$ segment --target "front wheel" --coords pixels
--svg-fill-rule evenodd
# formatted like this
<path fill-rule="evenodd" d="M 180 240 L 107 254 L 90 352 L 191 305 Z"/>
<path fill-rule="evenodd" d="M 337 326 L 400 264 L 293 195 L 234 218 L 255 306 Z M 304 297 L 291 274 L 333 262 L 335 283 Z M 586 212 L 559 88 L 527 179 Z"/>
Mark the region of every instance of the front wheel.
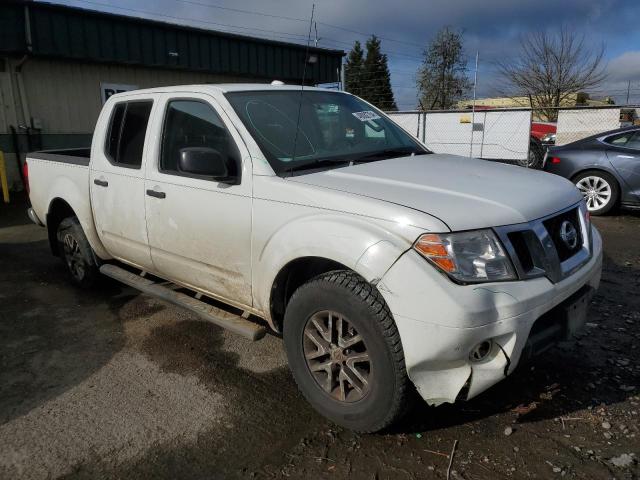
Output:
<path fill-rule="evenodd" d="M 93 286 L 99 277 L 99 270 L 92 249 L 77 218 L 78 217 L 69 217 L 62 220 L 58 227 L 57 234 L 58 250 L 70 276 L 73 283 L 83 288 L 89 288 Z"/>
<path fill-rule="evenodd" d="M 574 178 L 574 183 L 585 199 L 590 214 L 596 216 L 605 214 L 609 212 L 616 206 L 619 196 L 619 187 L 617 182 L 614 177 L 605 172 L 599 171 L 587 171 L 579 174 Z"/>
<path fill-rule="evenodd" d="M 333 271 L 314 278 L 296 290 L 287 306 L 284 322 L 284 342 L 290 367 L 301 392 L 316 410 L 335 423 L 356 431 L 371 432 L 386 428 L 399 419 L 406 410 L 409 386 L 399 334 L 390 312 L 378 290 L 355 273 L 348 271 Z"/>

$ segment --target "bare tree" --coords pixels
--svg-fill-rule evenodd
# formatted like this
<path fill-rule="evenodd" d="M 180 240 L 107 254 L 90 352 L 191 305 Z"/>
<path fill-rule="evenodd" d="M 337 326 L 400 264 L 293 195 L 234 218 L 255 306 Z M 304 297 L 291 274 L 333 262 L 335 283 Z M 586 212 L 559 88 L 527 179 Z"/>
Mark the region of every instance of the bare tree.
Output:
<path fill-rule="evenodd" d="M 470 83 L 466 74 L 466 59 L 463 49 L 463 32 L 455 31 L 448 26 L 439 31 L 431 41 L 423 53 L 424 58 L 422 64 L 417 73 L 417 84 L 419 95 L 419 103 L 422 109 L 449 109 L 456 105 L 457 101 L 463 98 L 470 87 Z"/>
<path fill-rule="evenodd" d="M 561 106 L 565 100 L 571 96 L 600 85 L 605 78 L 603 65 L 604 45 L 597 49 L 590 48 L 585 45 L 585 37 L 563 27 L 557 33 L 541 32 L 533 32 L 523 37 L 520 42 L 520 53 L 517 58 L 498 63 L 498 68 L 510 90 L 516 95 L 528 97 L 530 106 L 540 110 L 548 119 L 555 119 L 557 115 L 555 108 Z"/>

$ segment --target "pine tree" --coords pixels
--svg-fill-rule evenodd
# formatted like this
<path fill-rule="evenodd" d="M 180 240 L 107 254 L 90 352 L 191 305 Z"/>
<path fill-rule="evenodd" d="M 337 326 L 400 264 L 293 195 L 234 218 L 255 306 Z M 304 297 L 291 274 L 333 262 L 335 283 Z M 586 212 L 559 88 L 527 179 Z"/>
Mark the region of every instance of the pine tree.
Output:
<path fill-rule="evenodd" d="M 345 65 L 345 90 L 357 96 L 362 96 L 363 91 L 362 87 L 364 75 L 364 54 L 360 42 L 356 41 L 353 47 L 349 53 Z"/>
<path fill-rule="evenodd" d="M 364 80 L 362 86 L 362 98 L 373 104 L 382 110 L 388 111 L 397 110 L 391 85 L 387 56 L 381 52 L 381 42 L 374 34 L 366 41 L 366 49 L 367 53 L 364 62 Z"/>

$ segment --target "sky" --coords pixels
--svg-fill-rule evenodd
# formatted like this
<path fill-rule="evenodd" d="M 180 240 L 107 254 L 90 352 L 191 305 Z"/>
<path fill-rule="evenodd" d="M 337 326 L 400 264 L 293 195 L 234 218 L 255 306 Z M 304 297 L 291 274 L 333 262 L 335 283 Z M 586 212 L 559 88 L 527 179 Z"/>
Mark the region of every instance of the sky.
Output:
<path fill-rule="evenodd" d="M 498 94 L 501 83 L 495 67 L 497 61 L 507 61 L 517 55 L 520 39 L 527 33 L 546 30 L 552 33 L 564 27 L 584 36 L 586 48 L 597 49 L 604 45 L 607 78 L 603 84 L 590 92 L 595 97 L 610 95 L 619 103 L 624 103 L 630 81 L 630 103 L 640 103 L 640 0 L 321 0 L 315 0 L 314 18 L 317 25 L 318 46 L 348 51 L 357 39 L 364 43 L 370 34 L 375 34 L 382 39 L 383 50 L 388 56 L 392 85 L 399 110 L 415 109 L 417 98 L 415 79 L 424 48 L 439 29 L 446 26 L 463 31 L 465 52 L 469 67 L 468 76 L 473 79 L 475 56 L 478 51 L 477 94 L 479 98 Z M 298 43 L 306 43 L 313 0 L 51 0 L 49 2 L 205 28 Z M 314 28 L 312 42 L 317 38 Z"/>

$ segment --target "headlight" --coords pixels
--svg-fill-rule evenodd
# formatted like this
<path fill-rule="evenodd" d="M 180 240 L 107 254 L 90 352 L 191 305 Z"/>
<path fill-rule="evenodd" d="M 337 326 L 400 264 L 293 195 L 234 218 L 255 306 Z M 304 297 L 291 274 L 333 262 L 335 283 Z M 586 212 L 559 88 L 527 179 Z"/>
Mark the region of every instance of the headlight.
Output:
<path fill-rule="evenodd" d="M 491 229 L 456 233 L 434 234 L 424 234 L 414 243 L 414 249 L 437 267 L 456 281 L 463 283 L 472 283 L 511 280 L 515 280 L 517 276 L 511 262 L 498 239 Z"/>

